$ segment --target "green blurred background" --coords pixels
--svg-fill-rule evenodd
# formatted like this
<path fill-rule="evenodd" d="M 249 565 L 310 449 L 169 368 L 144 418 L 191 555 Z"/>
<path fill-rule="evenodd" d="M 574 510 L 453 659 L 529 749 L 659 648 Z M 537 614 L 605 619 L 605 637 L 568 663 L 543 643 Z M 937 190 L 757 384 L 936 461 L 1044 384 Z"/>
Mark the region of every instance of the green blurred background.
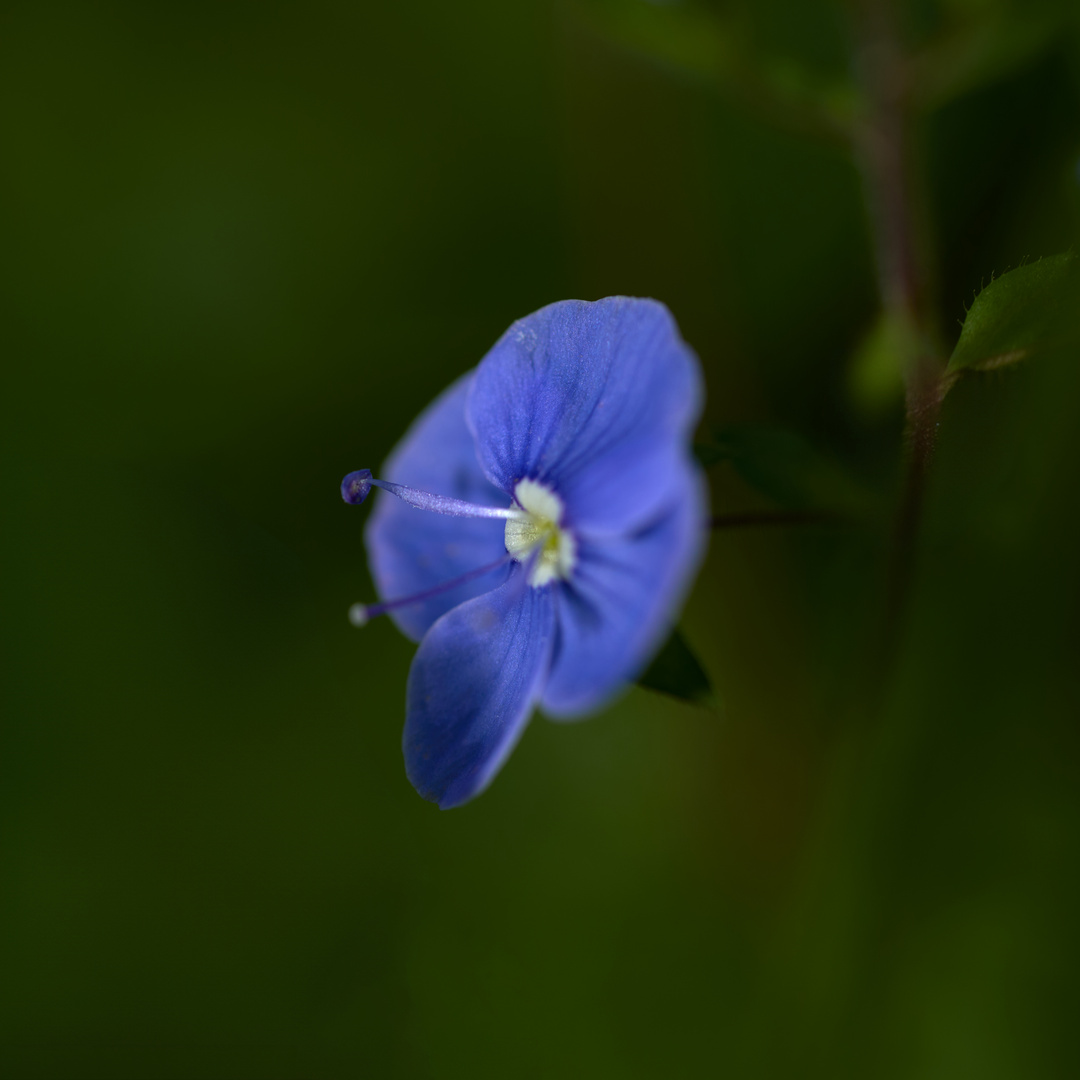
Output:
<path fill-rule="evenodd" d="M 424 3 L 3 3 L 0 7 L 0 311 L 2 315 L 3 696 L 0 732 L 0 1076 L 24 1078 L 575 1077 L 1072 1077 L 1080 1075 L 1080 738 L 1079 367 L 1075 350 L 958 386 L 947 400 L 901 652 L 880 708 L 864 708 L 862 658 L 881 587 L 882 530 L 818 528 L 718 532 L 682 624 L 724 702 L 718 713 L 638 690 L 579 726 L 535 721 L 493 788 L 467 808 L 443 814 L 416 795 L 404 777 L 399 743 L 411 646 L 384 620 L 359 633 L 345 619 L 350 602 L 372 598 L 358 512 L 337 496 L 345 471 L 379 464 L 415 414 L 519 317 L 557 298 L 644 294 L 667 302 L 706 368 L 709 422 L 762 422 L 795 429 L 887 501 L 894 497 L 904 422 L 899 396 L 852 361 L 877 315 L 874 261 L 859 175 L 844 149 L 749 102 L 709 68 L 709 33 L 763 56 L 785 87 L 803 70 L 831 86 L 851 70 L 848 10 L 821 0 L 659 5 L 640 0 Z M 979 286 L 1024 259 L 1067 249 L 1080 235 L 1080 47 L 1072 4 L 920 0 L 902 13 L 913 49 L 943 40 L 945 85 L 928 98 L 919 128 L 927 205 L 938 251 L 936 296 L 950 342 Z M 713 470 L 716 511 L 764 505 L 729 469 Z"/>

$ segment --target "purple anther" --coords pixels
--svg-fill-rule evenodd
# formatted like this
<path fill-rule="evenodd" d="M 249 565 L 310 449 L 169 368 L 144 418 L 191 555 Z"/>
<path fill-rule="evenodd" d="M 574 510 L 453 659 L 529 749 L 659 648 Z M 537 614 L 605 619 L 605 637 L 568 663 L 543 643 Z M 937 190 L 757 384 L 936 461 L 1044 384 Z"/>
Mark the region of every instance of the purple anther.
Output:
<path fill-rule="evenodd" d="M 366 468 L 348 473 L 341 482 L 341 494 L 344 501 L 352 505 L 358 505 L 364 502 L 372 487 L 372 472 Z"/>

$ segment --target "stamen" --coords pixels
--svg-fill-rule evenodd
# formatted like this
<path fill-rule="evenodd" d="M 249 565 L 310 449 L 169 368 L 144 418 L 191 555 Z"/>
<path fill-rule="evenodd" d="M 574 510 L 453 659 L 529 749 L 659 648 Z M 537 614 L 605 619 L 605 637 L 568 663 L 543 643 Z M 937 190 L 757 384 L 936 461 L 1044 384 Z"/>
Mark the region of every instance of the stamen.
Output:
<path fill-rule="evenodd" d="M 352 505 L 360 505 L 365 500 L 371 489 L 372 474 L 370 470 L 362 469 L 347 474 L 341 482 L 341 494 L 344 501 Z"/>
<path fill-rule="evenodd" d="M 483 506 L 458 499 L 426 492 L 419 489 L 374 478 L 369 470 L 361 469 L 346 475 L 341 484 L 341 496 L 348 504 L 359 505 L 365 500 L 372 486 L 381 488 L 415 508 L 450 516 L 512 520 L 521 520 L 529 516 L 518 507 L 503 508 Z"/>
<path fill-rule="evenodd" d="M 515 502 L 526 512 L 525 520 L 509 520 L 505 528 L 504 539 L 507 550 L 518 561 L 529 561 L 528 583 L 538 588 L 557 580 L 569 579 L 577 560 L 577 544 L 572 532 L 563 526 L 564 505 L 555 491 L 541 483 L 527 478 L 519 481 L 515 488 Z"/>
<path fill-rule="evenodd" d="M 514 557 L 509 552 L 495 562 L 467 572 L 456 578 L 415 594 L 400 598 L 368 605 L 357 603 L 352 605 L 349 610 L 349 620 L 355 627 L 363 627 L 372 619 L 401 607 L 426 601 L 495 570 L 509 562 Z"/>

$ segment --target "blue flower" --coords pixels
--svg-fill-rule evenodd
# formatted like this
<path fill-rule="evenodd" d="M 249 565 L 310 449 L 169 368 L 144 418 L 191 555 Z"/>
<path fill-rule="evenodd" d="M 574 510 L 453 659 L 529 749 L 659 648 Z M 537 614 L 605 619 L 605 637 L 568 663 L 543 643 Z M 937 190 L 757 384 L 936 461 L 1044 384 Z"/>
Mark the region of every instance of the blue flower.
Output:
<path fill-rule="evenodd" d="M 704 550 L 706 510 L 703 479 L 689 452 L 689 437 L 700 413 L 702 387 L 698 364 L 664 305 L 652 300 L 613 297 L 592 303 L 569 301 L 553 304 L 513 324 L 476 368 L 453 384 L 422 413 L 387 461 L 384 481 L 363 469 L 342 481 L 343 498 L 357 504 L 377 485 L 398 498 L 381 497 L 365 532 L 374 581 L 386 602 L 352 609 L 357 624 L 388 611 L 404 634 L 420 642 L 408 679 L 403 747 L 408 777 L 420 794 L 446 808 L 462 804 L 486 788 L 515 745 L 536 705 L 553 719 L 575 718 L 596 710 L 642 671 L 668 633 Z"/>

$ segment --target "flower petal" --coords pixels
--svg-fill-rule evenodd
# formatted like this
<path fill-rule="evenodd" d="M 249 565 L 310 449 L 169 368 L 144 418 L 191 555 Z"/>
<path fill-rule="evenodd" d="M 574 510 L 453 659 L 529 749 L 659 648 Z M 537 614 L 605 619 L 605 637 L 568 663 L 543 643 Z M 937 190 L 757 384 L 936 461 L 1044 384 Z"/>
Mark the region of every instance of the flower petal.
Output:
<path fill-rule="evenodd" d="M 665 438 L 654 435 L 628 440 L 561 481 L 558 491 L 566 506 L 565 521 L 571 531 L 596 535 L 618 535 L 633 531 L 661 516 L 673 503 L 673 494 L 681 491 L 681 480 L 689 464 L 685 438 L 672 434 Z"/>
<path fill-rule="evenodd" d="M 380 599 L 393 599 L 426 590 L 495 561 L 505 554 L 503 521 L 442 516 L 417 510 L 381 490 L 364 534 L 371 568 Z M 507 497 L 487 481 L 478 463 L 474 440 L 465 423 L 465 399 L 472 377 L 471 371 L 448 388 L 420 415 L 387 460 L 382 475 L 384 479 L 484 505 L 508 506 Z M 404 634 L 417 642 L 438 617 L 465 601 L 493 589 L 506 579 L 509 569 L 503 567 L 424 602 L 397 609 L 390 615 Z"/>
<path fill-rule="evenodd" d="M 703 554 L 707 536 L 705 498 L 700 475 L 687 464 L 678 475 L 674 504 L 661 516 L 632 534 L 623 537 L 580 535 L 578 561 L 571 580 L 561 585 L 558 596 L 558 631 L 551 671 L 540 705 L 555 718 L 573 718 L 595 709 L 641 673 L 671 628 L 686 591 Z"/>
<path fill-rule="evenodd" d="M 517 568 L 509 580 L 496 589 L 461 605 L 437 620 L 422 641 L 409 672 L 403 749 L 408 777 L 420 794 L 445 809 L 462 804 L 481 792 L 496 774 L 524 730 L 548 670 L 554 633 L 552 590 L 528 587 L 523 568 Z"/>
<path fill-rule="evenodd" d="M 682 340 L 667 307 L 654 300 L 614 297 L 595 302 L 567 301 L 552 304 L 513 324 L 479 365 L 467 402 L 467 422 L 474 433 L 481 465 L 490 481 L 507 493 L 525 476 L 548 483 L 558 490 L 592 462 L 653 434 L 661 438 L 685 437 L 698 415 L 701 397 L 700 376 L 695 356 Z"/>

